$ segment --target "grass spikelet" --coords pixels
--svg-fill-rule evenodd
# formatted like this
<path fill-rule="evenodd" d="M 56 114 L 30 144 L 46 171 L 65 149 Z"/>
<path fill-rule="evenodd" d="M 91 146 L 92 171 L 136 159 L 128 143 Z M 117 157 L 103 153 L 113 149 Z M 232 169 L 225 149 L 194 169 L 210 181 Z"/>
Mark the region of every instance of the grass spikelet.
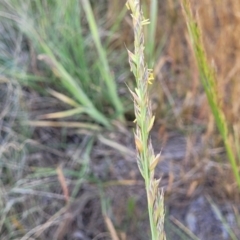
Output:
<path fill-rule="evenodd" d="M 144 58 L 144 44 L 143 25 L 149 24 L 149 20 L 144 19 L 139 0 L 128 0 L 126 4 L 127 8 L 132 12 L 134 35 L 134 53 L 128 50 L 130 68 L 134 75 L 136 80 L 136 87 L 135 92 L 130 91 L 133 97 L 136 120 L 135 142 L 138 156 L 137 159 L 138 166 L 143 178 L 144 177 L 147 196 L 149 217 L 152 240 L 161 240 L 165 239 L 164 226 L 164 212 L 163 193 L 159 191 L 159 182 L 161 181 L 154 178 L 154 171 L 158 162 L 159 156 L 155 156 L 151 142 L 149 137 L 149 133 L 153 125 L 155 117 L 153 116 L 151 106 L 149 99 L 149 86 L 152 82 L 154 77 L 151 70 L 148 69 Z"/>

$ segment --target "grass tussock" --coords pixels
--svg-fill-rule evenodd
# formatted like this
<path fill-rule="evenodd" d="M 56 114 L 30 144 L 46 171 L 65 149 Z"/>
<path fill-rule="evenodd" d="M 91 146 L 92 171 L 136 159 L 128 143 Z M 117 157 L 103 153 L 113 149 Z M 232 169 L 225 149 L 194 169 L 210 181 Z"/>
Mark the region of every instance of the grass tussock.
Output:
<path fill-rule="evenodd" d="M 40 69 L 36 69 L 40 61 L 44 63 L 45 69 L 50 70 L 53 75 L 48 76 L 49 83 L 58 81 L 58 91 L 66 91 L 66 95 L 77 103 L 77 107 L 71 110 L 71 114 L 74 115 L 86 114 L 96 121 L 107 127 L 111 125 L 104 107 L 101 103 L 109 106 L 110 111 L 109 118 L 123 120 L 123 107 L 118 94 L 115 79 L 108 62 L 107 52 L 102 43 L 102 37 L 100 33 L 90 4 L 88 0 L 82 2 L 73 0 L 63 4 L 58 1 L 51 1 L 51 2 L 35 0 L 21 2 L 10 1 L 7 3 L 1 3 L 5 12 L 1 12 L 1 17 L 9 19 L 30 42 L 30 49 L 32 49 L 31 60 L 35 68 L 35 73 L 39 73 Z M 89 29 L 91 34 L 89 36 L 86 29 Z M 23 83 L 28 84 L 28 80 Z M 96 49 L 96 54 L 94 55 Z"/>

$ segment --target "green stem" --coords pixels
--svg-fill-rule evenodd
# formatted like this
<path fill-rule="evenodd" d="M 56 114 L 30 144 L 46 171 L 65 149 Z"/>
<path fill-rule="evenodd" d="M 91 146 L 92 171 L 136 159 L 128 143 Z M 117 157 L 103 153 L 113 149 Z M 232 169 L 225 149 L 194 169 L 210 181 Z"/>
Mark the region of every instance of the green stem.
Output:
<path fill-rule="evenodd" d="M 224 142 L 228 157 L 232 167 L 233 172 L 239 188 L 240 190 L 240 177 L 239 173 L 238 168 L 235 157 L 234 156 L 230 143 L 228 139 L 224 139 Z"/>

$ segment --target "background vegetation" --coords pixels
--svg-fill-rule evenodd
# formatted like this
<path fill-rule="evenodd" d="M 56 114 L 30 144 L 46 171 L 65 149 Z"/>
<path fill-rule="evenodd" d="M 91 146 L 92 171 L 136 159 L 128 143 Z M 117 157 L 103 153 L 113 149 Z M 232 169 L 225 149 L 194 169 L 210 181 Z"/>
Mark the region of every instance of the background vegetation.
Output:
<path fill-rule="evenodd" d="M 134 118 L 133 103 L 127 87 L 134 89 L 135 84 L 128 65 L 127 48 L 133 50 L 133 33 L 131 19 L 123 1 L 113 0 L 90 1 L 86 0 L 52 1 L 42 0 L 10 1 L 0 0 L 0 160 L 0 239 L 7 239 L 86 239 L 149 239 L 145 192 L 135 160 L 135 149 L 132 131 Z M 198 1 L 192 0 L 189 7 L 186 1 L 168 0 L 164 1 L 142 1 L 144 13 L 152 22 L 145 30 L 146 46 L 145 52 L 148 66 L 154 69 L 155 80 L 151 88 L 152 107 L 156 118 L 152 134 L 153 144 L 156 154 L 162 150 L 161 160 L 154 174 L 162 178 L 161 185 L 165 192 L 166 222 L 165 226 L 167 239 L 240 239 L 239 224 L 239 200 L 238 179 L 240 152 L 240 103 L 238 99 L 240 93 L 239 72 L 240 28 L 239 19 L 240 3 L 234 0 L 214 1 L 206 0 Z M 180 6 L 185 3 L 185 10 Z"/>

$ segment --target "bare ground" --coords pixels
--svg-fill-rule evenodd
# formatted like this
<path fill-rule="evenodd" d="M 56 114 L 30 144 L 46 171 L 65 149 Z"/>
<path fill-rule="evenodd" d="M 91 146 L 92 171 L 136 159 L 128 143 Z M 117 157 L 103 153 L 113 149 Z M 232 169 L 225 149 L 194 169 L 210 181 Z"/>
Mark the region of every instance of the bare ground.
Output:
<path fill-rule="evenodd" d="M 95 132 L 83 129 L 39 128 L 27 127 L 23 121 L 27 118 L 25 110 L 29 110 L 30 117 L 35 117 L 42 110 L 50 109 L 57 103 L 51 98 L 44 102 L 39 95 L 33 92 L 21 91 L 17 84 L 1 83 L 1 120 L 0 124 L 1 160 L 1 212 L 0 233 L 1 239 L 63 239 L 112 239 L 113 235 L 109 233 L 111 225 L 122 239 L 143 240 L 148 238 L 149 230 L 148 225 L 144 184 L 137 168 L 132 130 L 116 123 L 116 130 L 112 132 L 103 131 Z M 166 223 L 167 239 L 230 239 L 229 229 L 235 233 L 236 239 L 240 238 L 238 218 L 239 206 L 239 196 L 228 164 L 222 164 L 215 160 L 220 156 L 224 157 L 223 149 L 219 148 L 215 149 L 205 143 L 200 135 L 184 134 L 180 131 L 176 132 L 166 131 L 162 132 L 161 127 L 156 125 L 152 134 L 152 141 L 156 152 L 162 151 L 161 160 L 157 169 L 156 176 L 162 178 L 161 185 L 165 193 Z"/>

